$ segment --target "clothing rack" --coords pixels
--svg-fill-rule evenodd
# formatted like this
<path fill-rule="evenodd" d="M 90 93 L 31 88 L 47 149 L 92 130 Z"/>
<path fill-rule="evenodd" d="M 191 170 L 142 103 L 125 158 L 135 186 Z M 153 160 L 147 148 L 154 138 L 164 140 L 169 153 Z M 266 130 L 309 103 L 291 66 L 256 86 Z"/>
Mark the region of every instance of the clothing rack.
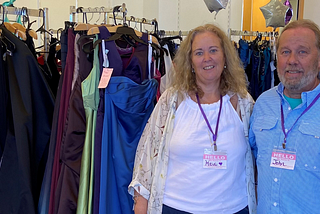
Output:
<path fill-rule="evenodd" d="M 151 19 L 153 20 L 143 18 L 139 19 L 141 18 L 136 18 L 133 16 L 126 16 L 125 15 L 125 19 L 124 18 L 124 17 L 120 16 L 113 17 L 112 15 L 108 15 L 108 18 L 111 19 L 115 18 L 115 19 L 119 20 L 127 20 L 125 21 L 132 22 L 143 24 L 154 25 L 156 21 L 156 19 Z"/>
<path fill-rule="evenodd" d="M 279 34 L 278 32 L 274 31 L 265 32 L 253 31 L 245 31 L 235 30 L 229 29 L 228 31 L 228 35 L 231 40 L 231 36 L 253 36 L 258 37 L 256 36 L 269 37 L 273 37 L 273 38 L 278 36 Z"/>
<path fill-rule="evenodd" d="M 160 37 L 169 36 L 186 36 L 188 35 L 190 31 L 170 31 L 161 30 L 159 31 L 159 35 Z"/>
<path fill-rule="evenodd" d="M 80 7 L 76 8 L 75 6 L 70 6 L 70 16 L 69 18 L 71 22 L 76 22 L 76 14 L 82 13 L 85 14 L 89 13 L 93 14 L 96 13 L 101 14 L 103 13 L 106 20 L 106 14 L 109 13 L 113 13 L 113 9 L 112 8 L 98 7 L 92 8 L 90 7 L 86 8 Z"/>
<path fill-rule="evenodd" d="M 24 8 L 10 7 L 4 6 L 6 14 L 17 15 L 31 16 L 36 17 L 42 17 L 41 13 L 40 15 L 39 13 L 39 9 L 32 9 Z M 49 8 L 43 8 L 43 9 L 45 12 L 45 17 L 47 17 L 48 9 Z"/>
<path fill-rule="evenodd" d="M 93 13 L 102 14 L 103 12 L 105 19 L 108 20 L 104 23 L 109 24 L 110 24 L 109 20 L 114 20 L 114 19 L 123 21 L 123 23 L 132 22 L 138 23 L 142 24 L 155 25 L 156 21 L 156 19 L 152 19 L 152 20 L 144 18 L 137 18 L 133 16 L 127 16 L 127 9 L 125 3 L 124 3 L 120 6 L 116 6 L 113 8 L 109 8 L 109 9 L 102 7 L 89 8 L 85 8 L 81 7 L 77 8 L 75 6 L 71 6 L 70 9 L 70 21 L 73 22 L 76 20 L 76 14 L 82 13 L 84 14 L 88 13 L 95 14 Z M 119 15 L 115 16 L 115 13 L 120 13 L 118 12 L 122 13 L 122 16 Z"/>
<path fill-rule="evenodd" d="M 21 15 L 27 17 L 38 17 L 43 18 L 43 26 L 45 30 L 48 30 L 49 23 L 48 20 L 48 8 L 38 9 L 29 9 L 25 7 L 21 8 L 15 7 L 10 7 L 4 6 L 5 14 L 16 15 Z M 47 53 L 49 49 L 47 35 L 44 35 L 44 49 L 45 55 L 44 53 L 45 59 L 47 59 Z M 40 12 L 43 11 L 43 14 Z"/>

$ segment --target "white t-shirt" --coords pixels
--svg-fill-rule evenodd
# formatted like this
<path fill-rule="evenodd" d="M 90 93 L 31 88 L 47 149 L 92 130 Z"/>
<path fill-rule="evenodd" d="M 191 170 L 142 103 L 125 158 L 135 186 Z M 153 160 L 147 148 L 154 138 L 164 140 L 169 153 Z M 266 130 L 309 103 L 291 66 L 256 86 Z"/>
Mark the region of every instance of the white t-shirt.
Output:
<path fill-rule="evenodd" d="M 169 147 L 169 160 L 168 171 L 165 188 L 164 200 L 164 204 L 179 210 L 199 214 L 229 214 L 237 212 L 247 206 L 247 195 L 245 177 L 245 155 L 247 147 L 243 129 L 243 124 L 235 110 L 230 102 L 230 96 L 224 95 L 217 139 L 217 144 L 218 150 L 223 150 L 227 151 L 227 169 L 211 169 L 203 168 L 203 160 L 204 148 L 211 148 L 212 136 L 197 103 L 187 97 L 179 106 L 176 113 L 173 135 Z M 207 117 L 213 131 L 215 132 L 216 125 L 220 104 L 220 100 L 217 103 L 201 105 Z"/>

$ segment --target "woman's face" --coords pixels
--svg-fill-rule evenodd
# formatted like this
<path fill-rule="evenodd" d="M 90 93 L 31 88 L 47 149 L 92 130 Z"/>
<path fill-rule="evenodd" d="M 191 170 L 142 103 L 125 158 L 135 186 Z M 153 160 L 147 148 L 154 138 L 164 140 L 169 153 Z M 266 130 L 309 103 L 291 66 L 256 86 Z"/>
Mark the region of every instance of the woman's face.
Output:
<path fill-rule="evenodd" d="M 200 33 L 195 35 L 194 40 L 192 44 L 192 50 L 191 54 L 192 66 L 195 72 L 196 79 L 198 86 L 207 86 L 210 84 L 219 84 L 221 75 L 223 71 L 225 63 L 225 59 L 223 50 L 221 46 L 221 39 L 214 33 L 208 31 Z"/>

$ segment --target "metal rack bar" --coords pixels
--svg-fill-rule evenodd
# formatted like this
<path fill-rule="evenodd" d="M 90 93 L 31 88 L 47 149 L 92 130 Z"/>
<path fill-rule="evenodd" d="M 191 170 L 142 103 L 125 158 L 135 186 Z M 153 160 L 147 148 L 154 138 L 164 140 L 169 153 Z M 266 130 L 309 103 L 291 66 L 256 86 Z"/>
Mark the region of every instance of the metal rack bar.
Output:
<path fill-rule="evenodd" d="M 160 30 L 159 33 L 160 38 L 162 36 L 178 36 L 176 35 L 183 36 L 187 36 L 189 33 L 189 31 L 168 31 Z"/>
<path fill-rule="evenodd" d="M 228 31 L 228 35 L 231 40 L 231 36 L 256 36 L 260 35 L 264 37 L 276 37 L 280 34 L 278 32 L 274 31 L 265 32 L 253 31 L 247 31 L 235 30 L 229 29 Z"/>
<path fill-rule="evenodd" d="M 84 7 L 77 8 L 74 6 L 70 6 L 70 21 L 73 22 L 76 20 L 76 16 L 74 15 L 81 13 L 99 13 L 108 14 L 107 16 L 108 20 L 111 19 L 113 20 L 114 19 L 113 15 L 114 9 L 112 8 L 96 7 L 94 8 L 82 8 Z M 131 21 L 129 22 L 134 22 L 151 25 L 154 25 L 156 19 L 152 19 L 140 18 L 136 18 L 133 16 L 128 16 L 124 15 L 120 16 L 121 15 L 115 17 L 115 19 L 119 20 L 123 20 L 124 22 Z M 127 9 L 124 3 L 123 3 L 121 7 L 120 6 L 121 11 L 116 13 L 121 13 L 125 14 L 127 13 Z"/>
<path fill-rule="evenodd" d="M 76 19 L 75 15 L 81 13 L 101 13 L 105 14 L 108 13 L 112 13 L 113 11 L 113 9 L 111 8 L 99 7 L 91 8 L 92 7 L 84 8 L 83 7 L 77 8 L 74 6 L 70 6 L 70 18 L 69 18 L 71 22 L 74 22 Z"/>
<path fill-rule="evenodd" d="M 151 19 L 153 20 L 142 18 L 136 18 L 133 16 L 125 16 L 125 20 L 127 21 L 141 23 L 143 24 L 154 25 L 154 24 L 156 20 L 157 19 Z M 115 18 L 118 20 L 124 20 L 123 16 L 116 16 Z M 108 15 L 108 19 L 112 19 L 114 18 L 113 15 Z"/>
<path fill-rule="evenodd" d="M 42 17 L 40 13 L 39 15 L 39 10 L 37 9 L 29 9 L 13 7 L 6 7 L 5 5 L 5 10 L 7 14 L 18 15 L 24 15 L 28 14 L 29 16 L 38 17 Z"/>

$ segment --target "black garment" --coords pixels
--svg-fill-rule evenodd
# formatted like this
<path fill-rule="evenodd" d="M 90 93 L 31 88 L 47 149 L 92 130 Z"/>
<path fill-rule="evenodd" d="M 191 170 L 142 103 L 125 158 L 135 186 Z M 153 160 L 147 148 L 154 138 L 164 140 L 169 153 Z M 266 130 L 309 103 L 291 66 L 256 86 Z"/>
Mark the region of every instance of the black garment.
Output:
<path fill-rule="evenodd" d="M 178 210 L 171 207 L 167 206 L 163 204 L 163 207 L 162 214 L 191 214 L 191 213 Z M 241 210 L 234 214 L 249 214 L 248 206 L 245 207 L 245 208 Z"/>
<path fill-rule="evenodd" d="M 68 30 L 66 30 L 61 32 L 60 40 L 61 46 L 61 66 L 63 72 L 65 69 L 67 55 L 68 49 Z"/>
<path fill-rule="evenodd" d="M 57 95 L 55 101 L 54 111 L 53 116 L 52 127 L 49 146 L 48 156 L 46 164 L 45 171 L 41 188 L 41 190 L 38 207 L 38 213 L 48 213 L 50 196 L 51 180 L 53 164 L 54 157 L 57 138 L 57 133 L 58 121 L 60 105 L 61 94 L 61 90 L 57 90 Z M 62 72 L 59 82 L 59 87 L 57 88 L 61 88 L 63 82 L 64 72 Z"/>
<path fill-rule="evenodd" d="M 37 58 L 37 57 L 34 44 L 33 39 L 30 35 L 27 29 L 26 34 L 26 38 L 27 38 L 25 42 L 28 47 L 35 58 L 36 60 Z"/>
<path fill-rule="evenodd" d="M 164 204 L 163 203 L 162 214 L 191 214 L 191 213 L 179 210 L 176 209 L 168 206 Z"/>
<path fill-rule="evenodd" d="M 27 213 L 30 214 L 36 213 L 36 208 L 41 186 L 45 163 L 47 158 L 47 151 L 51 128 L 53 108 L 53 96 L 38 66 L 37 62 L 25 43 L 20 40 L 3 26 L 0 26 L 2 30 L 2 34 L 15 44 L 15 51 L 12 56 L 6 54 L 3 62 L 7 68 L 4 72 L 7 72 L 7 79 L 0 78 L 0 85 L 7 84 L 9 90 L 7 92 L 8 97 L 7 102 L 1 95 L 0 106 L 6 105 L 6 129 L 3 155 L 2 158 L 0 174 L 0 213 L 9 214 Z"/>
<path fill-rule="evenodd" d="M 5 144 L 7 125 L 7 112 L 8 96 L 8 92 L 9 90 L 7 86 L 7 73 L 5 67 L 2 60 L 0 60 L 0 169 L 1 167 L 1 159 L 3 152 Z M 1 49 L 0 50 L 0 54 L 1 56 L 6 52 L 4 45 L 0 39 L 0 45 Z"/>
<path fill-rule="evenodd" d="M 50 87 L 54 96 L 56 96 L 59 82 L 60 76 L 57 65 L 56 60 L 56 49 L 57 39 L 52 37 L 50 42 L 49 55 L 48 53 L 47 63 L 52 75 L 51 74 L 51 78 L 49 82 Z"/>

